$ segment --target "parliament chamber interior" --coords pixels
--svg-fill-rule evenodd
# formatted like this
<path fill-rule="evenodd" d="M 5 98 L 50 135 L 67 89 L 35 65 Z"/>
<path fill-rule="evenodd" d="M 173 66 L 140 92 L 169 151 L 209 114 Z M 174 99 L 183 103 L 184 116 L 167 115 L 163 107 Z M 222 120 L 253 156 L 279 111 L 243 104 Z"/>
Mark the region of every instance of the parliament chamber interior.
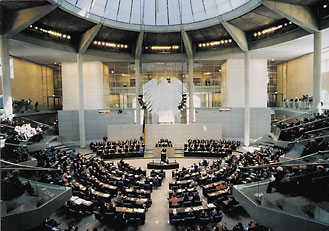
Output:
<path fill-rule="evenodd" d="M 1 231 L 109 231 L 114 230 L 165 231 L 329 231 L 329 0 L 28 0 L 0 1 L 0 125 Z"/>

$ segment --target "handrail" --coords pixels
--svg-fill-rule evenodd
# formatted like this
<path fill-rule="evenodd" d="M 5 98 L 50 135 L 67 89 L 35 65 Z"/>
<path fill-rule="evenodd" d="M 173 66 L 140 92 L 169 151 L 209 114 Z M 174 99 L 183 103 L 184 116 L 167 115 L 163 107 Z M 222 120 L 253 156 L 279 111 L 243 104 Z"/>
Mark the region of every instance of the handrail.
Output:
<path fill-rule="evenodd" d="M 309 138 L 307 139 L 301 140 L 297 140 L 290 142 L 289 143 L 289 144 L 296 143 L 297 141 L 297 143 L 301 142 L 308 141 L 313 138 Z M 315 139 L 324 138 L 329 137 L 329 135 L 325 135 L 321 136 L 313 137 Z"/>
<path fill-rule="evenodd" d="M 303 115 L 306 114 L 308 114 L 312 111 L 308 111 L 303 113 L 302 114 L 287 118 L 272 124 L 272 126 L 279 123 L 292 119 Z M 313 114 L 314 116 L 314 113 Z"/>
<path fill-rule="evenodd" d="M 24 144 L 20 144 L 8 143 L 6 142 L 3 144 L 8 145 L 20 147 L 26 147 L 28 146 Z"/>
<path fill-rule="evenodd" d="M 308 131 L 303 134 L 308 134 L 314 132 L 320 131 L 325 129 L 329 129 L 329 125 L 328 127 L 321 128 L 313 130 Z"/>
<path fill-rule="evenodd" d="M 14 129 L 16 128 L 13 126 L 8 125 L 4 124 L 0 124 L 1 127 L 8 127 Z"/>
<path fill-rule="evenodd" d="M 46 168 L 31 166 L 18 164 L 3 160 L 0 160 L 0 162 L 11 165 L 16 166 L 19 168 L 23 168 L 25 171 L 25 169 L 27 170 L 31 169 L 32 170 L 36 170 L 51 171 L 59 171 L 59 169 L 51 168 Z M 5 168 L 1 167 L 0 169 L 2 170 Z"/>
<path fill-rule="evenodd" d="M 320 122 L 324 120 L 329 120 L 329 117 L 328 117 L 318 120 L 311 121 L 306 123 L 302 123 L 302 124 L 287 128 L 281 129 L 281 131 L 285 131 L 288 130 L 302 126 L 307 125 L 313 123 Z"/>
<path fill-rule="evenodd" d="M 50 128 L 54 128 L 53 127 L 47 124 L 45 124 L 41 122 L 37 121 L 24 117 L 19 117 L 33 122 L 34 122 L 38 124 L 40 124 L 44 126 L 46 126 Z"/>
<path fill-rule="evenodd" d="M 284 165 L 284 163 L 300 160 L 317 155 L 320 152 L 316 152 L 305 156 L 290 160 L 288 160 L 280 162 L 274 163 L 263 165 L 254 166 L 244 167 L 244 168 L 248 169 L 259 168 L 263 168 L 270 167 L 278 165 L 283 166 L 290 166 L 290 165 Z M 305 163 L 301 164 L 291 164 L 292 167 L 294 165 L 300 165 L 300 166 L 313 164 L 315 165 L 324 164 L 322 163 Z M 328 163 L 323 163 L 329 165 L 329 161 Z"/>

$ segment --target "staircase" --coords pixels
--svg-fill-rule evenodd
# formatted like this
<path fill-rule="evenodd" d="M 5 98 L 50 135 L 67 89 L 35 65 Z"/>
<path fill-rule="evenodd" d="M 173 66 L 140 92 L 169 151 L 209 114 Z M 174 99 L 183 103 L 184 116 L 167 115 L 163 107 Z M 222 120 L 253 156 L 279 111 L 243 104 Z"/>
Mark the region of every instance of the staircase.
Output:
<path fill-rule="evenodd" d="M 52 147 L 56 150 L 60 150 L 61 152 L 64 151 L 67 153 L 74 152 L 75 150 L 71 148 L 64 145 L 64 144 L 60 144 L 55 146 L 53 145 Z"/>

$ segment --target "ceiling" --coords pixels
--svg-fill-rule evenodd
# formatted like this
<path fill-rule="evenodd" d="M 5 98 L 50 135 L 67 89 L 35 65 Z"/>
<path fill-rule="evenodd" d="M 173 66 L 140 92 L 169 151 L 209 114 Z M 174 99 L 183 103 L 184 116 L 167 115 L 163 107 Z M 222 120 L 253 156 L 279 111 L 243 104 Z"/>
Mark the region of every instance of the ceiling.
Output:
<path fill-rule="evenodd" d="M 290 3 L 293 10 L 295 4 L 300 4 L 295 7 L 309 12 L 309 16 L 319 23 L 316 28 L 329 28 L 329 7 L 325 10 L 322 5 L 329 0 L 203 0 L 42 0 L 34 1 L 19 0 L 15 1 L 0 1 L 0 33 L 5 35 L 17 24 L 23 23 L 24 28 L 10 37 L 10 53 L 14 56 L 40 63 L 50 63 L 68 61 L 75 61 L 77 52 L 81 50 L 81 44 L 86 44 L 84 51 L 84 60 L 117 61 L 133 60 L 138 57 L 143 61 L 183 60 L 192 55 L 195 60 L 224 60 L 228 58 L 241 58 L 243 53 L 246 49 L 250 51 L 252 57 L 269 59 L 288 60 L 312 52 L 313 48 L 313 37 L 307 26 L 303 28 L 303 19 L 294 20 L 269 6 L 263 2 Z M 166 47 L 179 45 L 179 49 L 171 52 L 150 52 L 150 46 L 162 46 Z M 254 35 L 279 25 L 283 28 L 272 33 L 264 34 L 259 37 Z M 329 35 L 326 29 L 323 33 L 323 46 L 327 48 Z M 141 10 L 140 20 L 134 21 L 138 6 Z M 48 32 L 63 34 L 70 39 L 53 36 Z M 155 17 L 154 22 L 142 19 L 149 18 L 149 12 Z M 217 42 L 218 46 L 208 47 L 202 47 L 213 42 Z M 113 22 L 125 23 L 128 27 L 120 26 Z M 140 25 L 137 30 L 128 25 Z M 220 45 L 225 41 L 233 41 L 226 45 Z M 113 44 L 122 46 L 117 49 L 113 48 Z M 167 19 L 161 19 L 159 15 L 166 15 Z M 193 14 L 188 21 L 186 14 Z M 185 28 L 187 24 L 194 26 Z M 124 19 L 128 14 L 129 20 Z M 168 22 L 160 24 L 163 20 Z M 109 44 L 108 47 L 101 44 Z M 178 13 L 175 17 L 173 12 Z M 175 21 L 176 16 L 180 19 Z"/>
<path fill-rule="evenodd" d="M 11 55 L 42 64 L 49 64 L 76 61 L 76 54 L 59 50 L 39 46 L 15 40 L 10 40 L 10 51 Z M 313 35 L 308 35 L 301 38 L 276 45 L 251 51 L 251 58 L 273 60 L 289 60 L 313 52 Z M 90 54 L 84 55 L 84 61 L 90 61 L 117 62 L 128 61 L 126 60 L 120 60 L 116 57 L 110 56 L 107 57 L 94 55 Z M 225 60 L 231 58 L 243 58 L 243 53 L 226 54 L 222 55 L 220 53 L 217 55 L 213 55 L 203 60 Z M 329 29 L 327 29 L 322 32 L 322 48 L 329 48 Z M 132 56 L 131 61 L 135 60 Z"/>

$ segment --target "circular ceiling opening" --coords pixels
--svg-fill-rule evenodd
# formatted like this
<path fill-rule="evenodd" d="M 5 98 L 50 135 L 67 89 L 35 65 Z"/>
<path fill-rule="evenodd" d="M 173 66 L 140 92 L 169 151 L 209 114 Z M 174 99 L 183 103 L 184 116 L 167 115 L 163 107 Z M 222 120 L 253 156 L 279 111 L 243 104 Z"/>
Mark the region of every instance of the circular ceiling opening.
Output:
<path fill-rule="evenodd" d="M 150 27 L 155 31 L 162 27 L 168 28 L 168 26 L 177 27 L 176 30 L 183 25 L 192 24 L 205 21 L 216 18 L 227 13 L 229 13 L 251 1 L 252 0 L 62 0 L 61 7 L 72 12 L 96 22 L 101 22 L 107 25 L 126 29 L 137 30 L 144 29 Z M 49 0 L 54 2 L 56 0 Z"/>

